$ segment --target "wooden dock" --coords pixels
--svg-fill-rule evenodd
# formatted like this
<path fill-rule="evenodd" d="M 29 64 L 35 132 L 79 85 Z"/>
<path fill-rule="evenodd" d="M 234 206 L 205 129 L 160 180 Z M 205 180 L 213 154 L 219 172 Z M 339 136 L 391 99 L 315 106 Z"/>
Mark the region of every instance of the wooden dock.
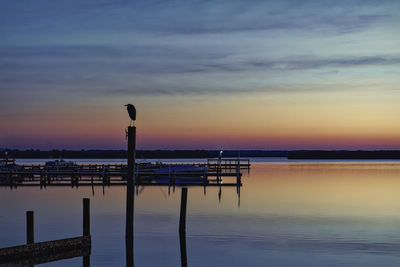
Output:
<path fill-rule="evenodd" d="M 99 186 L 126 185 L 126 181 L 128 169 L 126 164 L 77 164 L 70 166 L 23 165 L 17 165 L 13 168 L 5 169 L 0 170 L 0 186 L 39 186 L 43 187 L 50 186 L 70 186 L 74 187 L 83 186 Z M 230 159 L 216 160 L 210 159 L 205 163 L 181 164 L 166 164 L 162 163 L 152 164 L 136 164 L 135 176 L 135 185 L 212 185 L 218 185 L 231 186 L 241 184 L 242 169 L 251 167 L 248 160 Z M 222 179 L 229 180 L 222 183 Z"/>
<path fill-rule="evenodd" d="M 204 165 L 211 169 L 216 169 L 220 168 L 225 169 L 236 169 L 239 164 L 240 169 L 250 169 L 251 164 L 249 159 L 237 158 L 220 158 L 222 159 L 216 158 L 211 158 L 207 159 L 207 163 Z"/>
<path fill-rule="evenodd" d="M 26 211 L 27 223 L 27 243 L 23 245 L 3 248 L 0 248 L 0 266 L 31 266 L 44 263 L 56 261 L 64 259 L 83 256 L 84 266 L 89 266 L 91 249 L 90 220 L 90 203 L 89 199 L 83 199 L 83 235 L 76 237 L 34 243 L 34 228 L 33 211 Z"/>

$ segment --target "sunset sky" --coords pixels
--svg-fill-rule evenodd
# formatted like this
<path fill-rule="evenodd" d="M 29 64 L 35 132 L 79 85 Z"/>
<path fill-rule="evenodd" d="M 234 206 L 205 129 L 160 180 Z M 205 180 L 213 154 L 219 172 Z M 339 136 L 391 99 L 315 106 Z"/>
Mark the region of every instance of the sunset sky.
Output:
<path fill-rule="evenodd" d="M 137 110 L 138 149 L 400 149 L 400 1 L 236 1 L 232 0 L 210 1 L 182 1 L 68 0 L 64 1 L 44 0 L 0 0 L 0 148 L 37 149 L 126 149 L 124 128 L 130 123 L 124 104 L 133 103 Z"/>

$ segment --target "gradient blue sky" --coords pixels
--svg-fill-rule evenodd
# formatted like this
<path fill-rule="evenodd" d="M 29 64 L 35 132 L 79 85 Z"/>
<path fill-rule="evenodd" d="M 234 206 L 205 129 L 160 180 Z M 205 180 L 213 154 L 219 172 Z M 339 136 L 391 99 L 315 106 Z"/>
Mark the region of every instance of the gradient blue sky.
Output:
<path fill-rule="evenodd" d="M 131 102 L 138 108 L 138 148 L 218 148 L 297 149 L 301 148 L 348 149 L 400 149 L 400 1 L 119 1 L 56 1 L 48 0 L 16 1 L 0 0 L 0 147 L 49 149 L 56 148 L 125 148 L 123 129 L 129 123 L 122 105 Z"/>

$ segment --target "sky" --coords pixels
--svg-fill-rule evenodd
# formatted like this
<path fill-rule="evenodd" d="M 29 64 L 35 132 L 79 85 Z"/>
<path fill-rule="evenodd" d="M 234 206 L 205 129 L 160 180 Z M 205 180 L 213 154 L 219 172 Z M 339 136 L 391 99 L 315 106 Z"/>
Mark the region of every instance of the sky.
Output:
<path fill-rule="evenodd" d="M 133 103 L 137 110 L 137 145 L 139 149 L 263 149 L 267 150 L 324 149 L 400 149 L 400 1 L 237 1 L 233 0 L 199 1 L 181 1 L 69 0 L 65 1 L 43 0 L 0 0 L 0 148 L 29 149 L 126 149 L 125 129 L 130 123 L 124 104 Z"/>

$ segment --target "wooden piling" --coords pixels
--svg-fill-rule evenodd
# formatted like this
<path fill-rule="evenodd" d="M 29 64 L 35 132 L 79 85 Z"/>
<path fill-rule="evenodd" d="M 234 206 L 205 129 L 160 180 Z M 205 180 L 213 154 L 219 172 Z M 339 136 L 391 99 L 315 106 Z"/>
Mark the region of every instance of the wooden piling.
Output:
<path fill-rule="evenodd" d="M 204 167 L 203 180 L 203 185 L 204 189 L 203 190 L 203 194 L 206 195 L 206 187 L 208 183 L 208 178 L 207 171 L 208 167 Z"/>
<path fill-rule="evenodd" d="M 65 258 L 75 257 L 79 255 L 87 256 L 84 260 L 84 266 L 89 266 L 90 260 L 91 239 L 90 232 L 90 204 L 89 199 L 83 199 L 83 236 L 35 243 L 34 240 L 34 211 L 27 211 L 26 214 L 27 244 L 12 247 L 0 248 L 0 266 L 17 266 L 32 266 L 32 263 L 37 264 L 43 263 Z"/>
<path fill-rule="evenodd" d="M 84 198 L 83 201 L 83 236 L 90 236 L 90 199 L 86 198 Z"/>
<path fill-rule="evenodd" d="M 133 266 L 133 254 L 134 246 L 133 248 L 134 218 L 134 184 L 135 162 L 136 154 L 135 156 L 136 148 L 136 126 L 128 126 L 128 166 L 127 185 L 126 208 L 126 266 Z"/>
<path fill-rule="evenodd" d="M 240 163 L 238 160 L 236 171 L 237 178 L 237 182 L 238 184 L 241 183 L 241 174 L 240 169 L 241 171 L 240 167 Z"/>
<path fill-rule="evenodd" d="M 27 211 L 26 214 L 27 238 L 27 244 L 33 244 L 34 242 L 34 212 L 32 211 Z"/>
<path fill-rule="evenodd" d="M 172 175 L 172 180 L 173 188 L 173 192 L 175 192 L 176 178 L 175 170 L 173 170 Z"/>
<path fill-rule="evenodd" d="M 186 228 L 186 217 L 187 199 L 187 188 L 185 187 L 183 188 L 182 189 L 181 200 L 180 215 L 179 232 L 185 232 Z"/>
<path fill-rule="evenodd" d="M 92 175 L 91 180 L 92 194 L 94 197 L 94 182 L 93 177 Z"/>
<path fill-rule="evenodd" d="M 203 184 L 204 186 L 207 185 L 207 167 L 204 167 L 203 176 Z"/>
<path fill-rule="evenodd" d="M 179 232 L 180 242 L 181 262 L 181 266 L 183 267 L 187 267 L 187 263 L 186 242 L 186 219 L 187 199 L 187 188 L 185 187 L 183 188 L 182 189 L 181 198 L 180 215 Z"/>

